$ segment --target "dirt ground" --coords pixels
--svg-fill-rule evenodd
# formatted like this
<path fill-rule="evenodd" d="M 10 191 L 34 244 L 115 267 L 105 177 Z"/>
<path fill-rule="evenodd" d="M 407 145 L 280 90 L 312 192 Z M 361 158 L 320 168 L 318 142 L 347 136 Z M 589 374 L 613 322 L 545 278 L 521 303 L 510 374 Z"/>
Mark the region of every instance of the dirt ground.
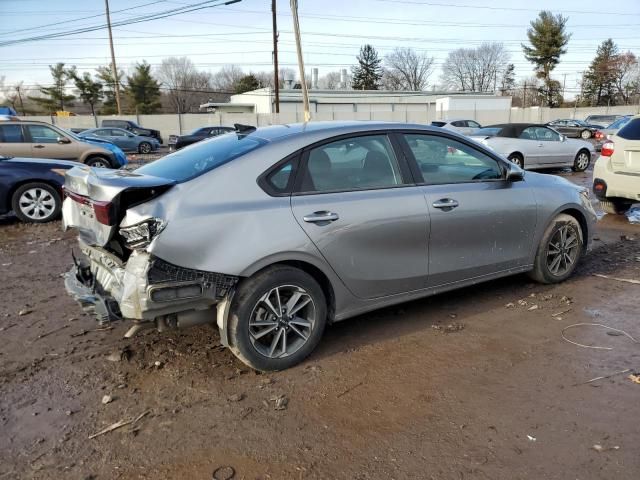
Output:
<path fill-rule="evenodd" d="M 617 332 L 594 326 L 573 327 L 564 333 L 571 341 L 610 349 L 583 348 L 563 340 L 562 329 L 576 323 L 597 323 L 624 330 L 640 341 L 639 306 L 640 286 L 594 275 L 640 280 L 640 225 L 631 225 L 625 217 L 604 216 L 598 225 L 594 250 L 584 259 L 575 276 L 559 286 L 541 286 L 520 275 L 365 315 L 330 327 L 318 350 L 303 364 L 288 371 L 266 375 L 250 371 L 219 344 L 218 332 L 206 327 L 164 334 L 148 331 L 132 340 L 123 339 L 126 322 L 103 330 L 66 295 L 60 275 L 70 267 L 74 232 L 63 233 L 59 222 L 46 225 L 22 225 L 9 216 L 0 220 L 0 338 L 0 479 L 448 479 L 640 479 L 640 387 L 627 376 L 640 370 L 640 344 Z M 88 438 L 120 420 L 133 422 L 92 439 Z M 591 174 L 562 174 L 586 185 Z M 584 384 L 595 377 L 628 370 L 608 378 Z"/>

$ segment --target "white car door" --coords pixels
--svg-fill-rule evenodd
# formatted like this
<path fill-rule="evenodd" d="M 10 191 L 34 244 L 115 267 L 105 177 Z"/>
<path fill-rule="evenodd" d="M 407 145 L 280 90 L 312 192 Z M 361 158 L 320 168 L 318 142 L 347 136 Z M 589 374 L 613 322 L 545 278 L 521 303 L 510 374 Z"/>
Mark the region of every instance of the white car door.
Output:
<path fill-rule="evenodd" d="M 575 153 L 572 148 L 569 142 L 562 141 L 562 137 L 558 132 L 546 127 L 535 127 L 537 139 L 544 145 L 541 149 L 544 152 L 541 161 L 546 166 L 555 166 L 564 165 L 568 163 L 573 163 Z"/>
<path fill-rule="evenodd" d="M 537 139 L 536 131 L 536 127 L 528 127 L 522 131 L 518 139 L 514 141 L 515 146 L 524 156 L 524 164 L 526 168 L 532 167 L 543 166 L 546 160 L 545 159 L 544 143 L 543 143 Z"/>

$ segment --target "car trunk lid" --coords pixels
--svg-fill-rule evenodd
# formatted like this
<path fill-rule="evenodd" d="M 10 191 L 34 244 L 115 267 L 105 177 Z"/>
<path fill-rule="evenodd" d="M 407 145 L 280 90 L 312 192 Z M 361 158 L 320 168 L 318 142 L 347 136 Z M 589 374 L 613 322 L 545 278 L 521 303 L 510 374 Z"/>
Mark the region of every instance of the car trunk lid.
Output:
<path fill-rule="evenodd" d="M 615 147 L 614 152 L 611 158 L 611 163 L 614 171 L 621 173 L 631 173 L 635 174 L 640 173 L 640 140 L 635 140 L 623 139 L 618 137 L 613 139 Z M 618 149 L 622 150 L 618 153 Z"/>
<path fill-rule="evenodd" d="M 63 207 L 63 218 L 64 228 L 77 228 L 83 241 L 91 245 L 106 246 L 113 237 L 128 208 L 150 200 L 163 193 L 174 185 L 175 181 L 163 178 L 139 174 L 125 170 L 97 169 L 82 166 L 67 170 L 64 187 L 66 198 Z"/>

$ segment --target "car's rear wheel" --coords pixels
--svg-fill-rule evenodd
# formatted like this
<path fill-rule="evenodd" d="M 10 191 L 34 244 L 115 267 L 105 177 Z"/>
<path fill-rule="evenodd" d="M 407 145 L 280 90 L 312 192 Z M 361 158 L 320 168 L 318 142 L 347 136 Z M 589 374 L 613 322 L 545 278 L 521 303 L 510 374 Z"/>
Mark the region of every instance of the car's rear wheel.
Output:
<path fill-rule="evenodd" d="M 592 137 L 592 133 L 590 130 L 584 129 L 586 130 L 581 131 L 580 136 L 582 139 L 586 140 L 591 138 Z"/>
<path fill-rule="evenodd" d="M 231 305 L 228 327 L 230 346 L 235 355 L 252 368 L 262 371 L 272 371 L 286 369 L 301 362 L 312 352 L 321 339 L 326 323 L 327 309 L 325 296 L 322 289 L 315 279 L 302 270 L 283 265 L 271 267 L 240 283 Z"/>
<path fill-rule="evenodd" d="M 86 160 L 86 165 L 96 168 L 111 168 L 111 165 L 108 159 L 104 157 L 99 156 L 95 156 Z"/>
<path fill-rule="evenodd" d="M 591 158 L 590 153 L 586 150 L 580 150 L 577 154 L 574 160 L 574 164 L 572 168 L 574 171 L 579 172 L 585 171 L 589 166 Z"/>
<path fill-rule="evenodd" d="M 560 214 L 550 223 L 545 232 L 538 247 L 533 269 L 530 273 L 531 278 L 541 283 L 549 284 L 564 281 L 573 273 L 582 254 L 584 242 L 582 230 L 578 221 L 573 217 L 567 214 Z"/>
<path fill-rule="evenodd" d="M 51 221 L 59 216 L 61 209 L 61 197 L 54 187 L 44 183 L 37 182 L 33 182 L 21 186 L 15 191 L 12 197 L 12 208 L 17 217 L 23 222 L 36 223 L 43 223 Z"/>
<path fill-rule="evenodd" d="M 629 210 L 632 204 L 629 202 L 619 200 L 607 199 L 605 200 L 599 200 L 602 209 L 605 213 L 612 214 L 623 214 Z"/>
<path fill-rule="evenodd" d="M 524 160 L 522 155 L 518 153 L 511 153 L 513 154 L 509 155 L 508 160 L 515 164 L 521 168 L 524 168 Z"/>
<path fill-rule="evenodd" d="M 139 145 L 138 149 L 139 153 L 143 154 L 147 154 L 151 152 L 152 151 L 152 147 L 150 143 L 146 142 L 141 142 Z"/>

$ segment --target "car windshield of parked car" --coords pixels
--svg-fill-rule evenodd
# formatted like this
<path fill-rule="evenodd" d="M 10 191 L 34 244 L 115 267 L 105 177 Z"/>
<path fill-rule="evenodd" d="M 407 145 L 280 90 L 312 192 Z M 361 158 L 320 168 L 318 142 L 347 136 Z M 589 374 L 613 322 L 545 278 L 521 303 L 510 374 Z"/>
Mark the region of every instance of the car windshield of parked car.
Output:
<path fill-rule="evenodd" d="M 189 135 L 204 135 L 208 129 L 209 128 L 198 127 L 190 132 Z"/>
<path fill-rule="evenodd" d="M 266 140 L 253 136 L 236 134 L 238 135 L 222 135 L 203 143 L 198 143 L 185 149 L 176 152 L 146 165 L 136 170 L 137 173 L 160 177 L 182 182 L 190 180 L 216 168 L 266 144 Z"/>
<path fill-rule="evenodd" d="M 631 120 L 622 128 L 617 132 L 617 136 L 629 140 L 640 140 L 640 118 L 636 118 Z"/>
<path fill-rule="evenodd" d="M 473 133 L 474 136 L 493 136 L 498 135 L 501 131 L 502 129 L 498 127 L 486 127 L 480 129 Z"/>
<path fill-rule="evenodd" d="M 617 120 L 607 127 L 609 129 L 620 129 L 628 123 L 629 123 L 632 117 L 624 117 Z"/>
<path fill-rule="evenodd" d="M 584 127 L 588 126 L 589 125 L 585 122 L 581 120 L 573 120 L 569 121 L 579 126 Z"/>

